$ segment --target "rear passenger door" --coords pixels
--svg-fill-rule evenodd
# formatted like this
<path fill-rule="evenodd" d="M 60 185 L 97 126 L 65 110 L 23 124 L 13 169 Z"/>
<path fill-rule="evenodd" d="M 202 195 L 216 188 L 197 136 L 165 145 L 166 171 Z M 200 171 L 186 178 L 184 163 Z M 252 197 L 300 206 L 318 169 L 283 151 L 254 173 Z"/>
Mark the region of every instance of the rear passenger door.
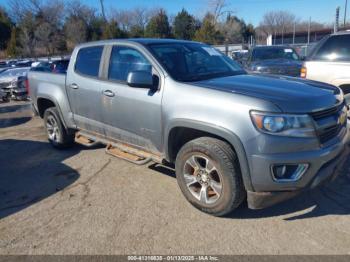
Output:
<path fill-rule="evenodd" d="M 102 85 L 103 93 L 102 102 L 104 111 L 105 131 L 107 136 L 145 149 L 156 153 L 160 151 L 161 141 L 161 107 L 162 89 L 160 85 L 158 90 L 152 90 L 148 88 L 130 87 L 126 82 L 129 72 L 134 71 L 144 71 L 153 73 L 154 79 L 160 79 L 160 75 L 147 55 L 139 47 L 124 45 L 115 45 L 110 47 L 110 58 L 106 70 L 105 81 Z"/>
<path fill-rule="evenodd" d="M 101 62 L 104 48 L 103 46 L 94 46 L 90 47 L 85 47 L 80 49 L 76 55 L 74 68 L 69 68 L 67 75 L 66 86 L 69 100 L 73 115 L 74 120 L 79 129 L 82 129 L 95 132 L 100 134 L 104 134 L 104 129 L 102 125 L 102 108 L 101 99 L 102 89 L 100 76 L 102 64 Z"/>

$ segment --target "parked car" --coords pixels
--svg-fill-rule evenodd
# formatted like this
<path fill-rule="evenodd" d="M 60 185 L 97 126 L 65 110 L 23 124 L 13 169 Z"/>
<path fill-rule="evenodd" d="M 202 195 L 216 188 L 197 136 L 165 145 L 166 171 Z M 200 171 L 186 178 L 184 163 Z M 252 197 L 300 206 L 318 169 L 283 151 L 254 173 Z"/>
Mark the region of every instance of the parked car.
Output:
<path fill-rule="evenodd" d="M 350 94 L 350 31 L 345 32 L 340 32 L 329 36 L 320 41 L 318 45 L 314 48 L 312 52 L 305 62 L 301 72 L 301 77 L 331 84 L 339 87 L 343 90 L 344 94 Z"/>
<path fill-rule="evenodd" d="M 71 145 L 75 141 L 88 145 L 99 143 L 106 144 L 108 153 L 138 164 L 144 164 L 153 161 L 160 163 L 174 163 L 179 187 L 188 201 L 202 211 L 219 216 L 226 214 L 239 206 L 247 198 L 249 208 L 264 208 L 290 198 L 307 189 L 313 188 L 335 177 L 346 159 L 349 139 L 347 120 L 347 109 L 340 89 L 331 85 L 294 78 L 247 74 L 237 63 L 208 45 L 187 41 L 156 39 L 134 39 L 102 41 L 79 45 L 74 49 L 66 75 L 30 71 L 28 76 L 33 108 L 44 120 L 48 139 L 54 147 L 63 148 Z"/>
<path fill-rule="evenodd" d="M 52 72 L 51 63 L 48 61 L 41 61 L 33 63 L 30 69 L 31 71 L 42 72 Z"/>
<path fill-rule="evenodd" d="M 27 97 L 27 91 L 25 87 L 25 82 L 29 68 L 13 68 L 3 71 L 5 72 L 0 73 L 0 88 L 5 94 L 6 92 L 6 96 L 17 100 L 26 99 Z"/>
<path fill-rule="evenodd" d="M 11 66 L 15 67 L 31 67 L 31 66 L 33 62 L 32 60 L 20 60 L 22 61 L 17 61 L 16 63 Z"/>
<path fill-rule="evenodd" d="M 248 71 L 254 73 L 272 74 L 289 76 L 296 77 L 300 77 L 300 72 L 302 65 L 302 59 L 293 48 L 286 46 L 260 46 L 258 47 L 254 47 L 251 51 L 245 66 Z"/>
<path fill-rule="evenodd" d="M 242 49 L 244 50 L 236 50 L 231 52 L 231 58 L 237 62 L 241 64 L 245 64 L 248 58 L 249 50 L 248 50 Z"/>
<path fill-rule="evenodd" d="M 57 73 L 63 73 L 63 74 L 67 72 L 67 70 L 69 63 L 69 59 L 64 59 L 60 60 L 56 60 L 52 61 L 51 66 L 52 72 Z"/>
<path fill-rule="evenodd" d="M 38 63 L 33 66 L 32 65 L 31 71 L 42 72 L 50 72 L 62 74 L 66 73 L 68 67 L 69 61 L 69 59 L 62 59 L 64 60 L 45 61 L 38 62 Z"/>
<path fill-rule="evenodd" d="M 9 94 L 5 92 L 1 89 L 0 90 L 0 101 L 3 102 L 8 102 L 10 98 L 9 99 Z"/>
<path fill-rule="evenodd" d="M 0 61 L 0 71 L 2 68 L 6 68 L 7 66 L 7 65 L 6 61 Z"/>
<path fill-rule="evenodd" d="M 10 60 L 8 61 L 7 62 L 7 67 L 15 67 L 17 62 L 19 61 L 15 60 Z"/>

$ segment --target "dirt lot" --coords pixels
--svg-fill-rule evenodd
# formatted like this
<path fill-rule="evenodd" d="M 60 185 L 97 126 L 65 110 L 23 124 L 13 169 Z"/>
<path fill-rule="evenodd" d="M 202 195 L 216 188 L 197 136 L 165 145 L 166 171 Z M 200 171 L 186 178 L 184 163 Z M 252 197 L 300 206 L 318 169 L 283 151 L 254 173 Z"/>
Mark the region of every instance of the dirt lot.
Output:
<path fill-rule="evenodd" d="M 78 145 L 71 149 L 59 152 L 49 146 L 39 117 L 32 118 L 29 103 L 11 103 L 0 105 L 0 254 L 350 254 L 350 165 L 334 183 L 304 194 L 294 199 L 266 210 L 252 211 L 243 206 L 228 218 L 217 218 L 201 213 L 188 204 L 178 189 L 173 170 L 157 165 L 137 166 L 105 154 L 102 147 L 88 149 Z"/>

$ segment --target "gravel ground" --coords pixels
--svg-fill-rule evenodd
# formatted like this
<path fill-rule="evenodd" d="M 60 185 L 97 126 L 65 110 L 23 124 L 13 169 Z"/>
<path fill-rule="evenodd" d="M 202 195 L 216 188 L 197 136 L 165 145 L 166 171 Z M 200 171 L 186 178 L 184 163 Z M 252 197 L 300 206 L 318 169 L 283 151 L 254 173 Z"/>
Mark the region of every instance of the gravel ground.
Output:
<path fill-rule="evenodd" d="M 103 147 L 87 148 L 77 145 L 70 149 L 58 151 L 52 148 L 47 142 L 41 119 L 37 117 L 32 117 L 29 104 L 21 102 L 0 104 L 0 254 L 178 254 L 350 254 L 350 164 L 336 181 L 291 200 L 268 209 L 258 211 L 248 210 L 245 204 L 227 218 L 214 218 L 198 211 L 188 204 L 180 192 L 172 169 L 153 164 L 138 166 L 105 154 Z"/>

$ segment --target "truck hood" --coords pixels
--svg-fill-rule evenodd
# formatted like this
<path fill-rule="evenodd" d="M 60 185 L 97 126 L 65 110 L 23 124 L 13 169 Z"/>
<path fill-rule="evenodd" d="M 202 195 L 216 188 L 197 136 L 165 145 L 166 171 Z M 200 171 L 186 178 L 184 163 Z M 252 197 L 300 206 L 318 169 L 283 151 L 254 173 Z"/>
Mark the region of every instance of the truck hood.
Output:
<path fill-rule="evenodd" d="M 340 102 L 340 92 L 338 88 L 330 85 L 318 82 L 289 77 L 270 76 L 242 74 L 244 75 L 239 75 L 200 81 L 191 83 L 199 87 L 209 88 L 225 92 L 234 93 L 253 97 L 269 101 L 281 109 L 281 111 L 289 113 L 308 113 L 331 107 Z"/>

